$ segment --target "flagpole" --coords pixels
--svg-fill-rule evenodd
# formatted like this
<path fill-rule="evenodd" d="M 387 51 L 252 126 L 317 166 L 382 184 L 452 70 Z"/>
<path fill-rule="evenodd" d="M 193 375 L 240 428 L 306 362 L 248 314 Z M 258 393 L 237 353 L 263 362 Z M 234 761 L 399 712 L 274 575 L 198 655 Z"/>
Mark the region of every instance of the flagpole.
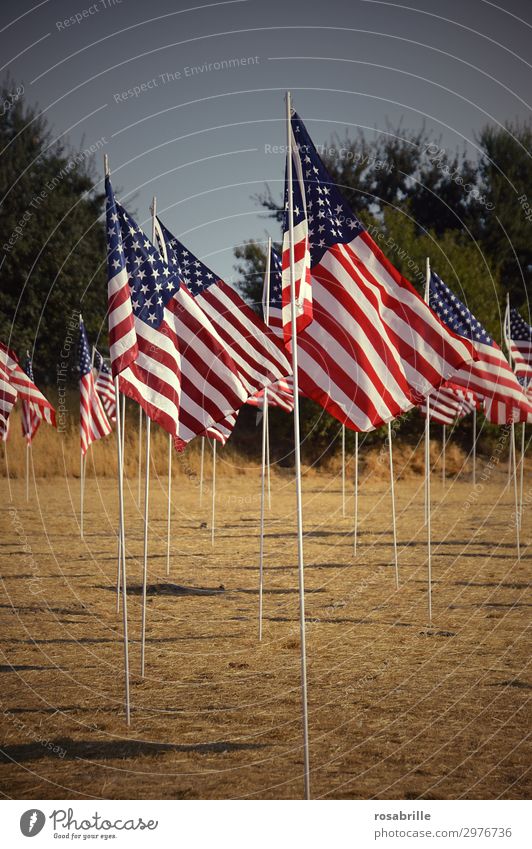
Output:
<path fill-rule="evenodd" d="M 124 665 L 126 723 L 130 726 L 130 702 L 129 669 L 128 628 L 127 603 L 127 588 L 125 546 L 124 509 L 123 476 L 123 465 L 120 420 L 119 376 L 115 375 L 114 380 L 116 413 L 117 419 L 116 427 L 117 449 L 117 468 L 119 499 L 119 545 L 122 556 L 122 585 L 123 601 L 122 605 L 123 617 Z M 104 169 L 106 177 L 110 175 L 108 155 L 104 154 Z"/>
<path fill-rule="evenodd" d="M 213 437 L 212 456 L 212 493 L 211 516 L 211 544 L 214 548 L 215 534 L 215 509 L 216 487 L 216 445 L 217 441 Z"/>
<path fill-rule="evenodd" d="M 517 464 L 516 455 L 515 432 L 515 425 L 512 420 L 511 431 L 513 463 L 514 495 L 515 514 L 516 520 L 516 537 L 517 559 L 519 562 L 521 558 L 520 551 L 520 529 L 519 506 L 518 486 L 517 479 Z"/>
<path fill-rule="evenodd" d="M 171 518 L 171 507 L 172 485 L 172 437 L 170 433 L 168 436 L 168 484 L 167 507 L 167 546 L 166 569 L 166 575 L 170 575 L 170 540 Z"/>
<path fill-rule="evenodd" d="M 205 440 L 205 439 L 201 437 L 201 445 L 200 468 L 200 479 L 199 498 L 200 508 L 202 504 L 203 494 L 203 489 L 204 467 Z"/>
<path fill-rule="evenodd" d="M 442 427 L 442 484 L 445 489 L 446 475 L 446 426 L 445 423 Z"/>
<path fill-rule="evenodd" d="M 425 518 L 427 529 L 427 555 L 428 577 L 428 614 L 429 624 L 432 623 L 432 563 L 431 540 L 431 508 L 430 501 L 431 497 L 430 482 L 430 403 L 429 396 L 426 396 L 425 444 Z M 426 257 L 426 266 L 425 301 L 429 305 L 430 297 L 430 278 L 431 274 L 429 257 Z"/>
<path fill-rule="evenodd" d="M 123 474 L 123 461 L 120 419 L 120 405 L 119 378 L 117 374 L 114 378 L 116 412 L 117 468 L 119 499 L 119 576 L 121 571 L 124 654 L 125 693 L 126 719 L 127 725 L 130 725 L 130 704 L 129 671 L 128 628 L 127 605 L 127 588 L 125 546 L 124 509 Z"/>
<path fill-rule="evenodd" d="M 521 437 L 521 446 L 520 469 L 520 479 L 519 520 L 519 527 L 521 528 L 522 524 L 523 508 L 523 493 L 524 471 L 525 449 L 525 436 L 526 424 L 524 421 L 522 424 Z"/>
<path fill-rule="evenodd" d="M 142 442 L 142 431 L 143 411 L 141 406 L 139 404 L 139 418 L 138 441 L 138 506 L 140 511 L 141 499 L 141 491 L 142 469 L 142 454 L 141 450 Z"/>
<path fill-rule="evenodd" d="M 31 449 L 31 442 L 27 438 L 26 443 L 26 501 L 29 502 L 29 469 L 30 459 L 29 457 Z"/>
<path fill-rule="evenodd" d="M 290 277 L 291 333 L 292 363 L 294 399 L 294 440 L 297 518 L 298 559 L 301 672 L 302 716 L 303 734 L 305 798 L 310 800 L 310 775 L 308 721 L 306 649 L 303 535 L 300 444 L 299 407 L 298 372 L 297 320 L 296 311 L 294 234 L 293 186 L 292 181 L 292 139 L 291 116 L 291 94 L 287 91 L 286 102 L 288 149 L 287 164 Z"/>
<path fill-rule="evenodd" d="M 142 601 L 141 636 L 141 677 L 144 677 L 145 671 L 145 651 L 147 591 L 148 537 L 149 515 L 149 490 L 150 468 L 151 418 L 146 413 L 146 430 L 145 439 L 146 443 L 145 460 L 145 483 L 144 506 L 144 535 L 143 558 L 143 578 Z M 156 234 L 155 230 L 156 214 L 156 198 L 154 195 L 151 208 L 152 218 L 152 244 L 156 245 Z"/>
<path fill-rule="evenodd" d="M 346 493 L 345 488 L 346 480 L 345 457 L 345 447 L 346 433 L 345 424 L 342 424 L 341 438 L 342 454 L 342 517 L 345 518 L 346 512 Z"/>
<path fill-rule="evenodd" d="M 265 388 L 263 398 L 263 417 L 262 440 L 262 458 L 261 481 L 260 527 L 259 573 L 259 641 L 262 641 L 262 625 L 263 603 L 263 568 L 264 546 L 265 494 L 265 482 L 266 444 L 266 436 L 267 430 L 266 425 L 267 391 Z"/>
<path fill-rule="evenodd" d="M 391 422 L 388 422 L 389 463 L 390 473 L 390 484 L 391 494 L 392 514 L 393 536 L 395 576 L 396 589 L 399 589 L 399 580 L 398 557 L 397 541 L 396 520 L 395 492 L 394 481 L 393 457 L 392 440 L 392 435 Z"/>
<path fill-rule="evenodd" d="M 258 614 L 259 618 L 259 641 L 262 640 L 263 589 L 264 532 L 265 510 L 265 485 L 267 456 L 268 412 L 267 388 L 264 388 L 263 397 L 262 440 L 261 485 L 260 524 L 259 567 L 259 610 Z M 265 322 L 268 326 L 269 320 L 270 282 L 271 260 L 271 239 L 269 236 L 266 263 L 265 276 L 263 290 L 263 316 Z"/>
<path fill-rule="evenodd" d="M 269 406 L 267 405 L 265 409 L 266 421 L 266 464 L 267 480 L 268 502 L 268 508 L 271 512 L 271 483 L 270 466 L 271 468 L 270 459 L 270 443 L 269 420 Z"/>
<path fill-rule="evenodd" d="M 477 430 L 477 411 L 475 406 L 473 413 L 473 444 L 472 448 L 473 470 L 473 476 L 472 474 L 473 482 L 473 487 L 476 483 L 476 452 Z"/>
<path fill-rule="evenodd" d="M 354 527 L 353 550 L 354 557 L 357 553 L 358 517 L 358 441 L 358 431 L 355 431 L 355 466 L 354 489 Z"/>

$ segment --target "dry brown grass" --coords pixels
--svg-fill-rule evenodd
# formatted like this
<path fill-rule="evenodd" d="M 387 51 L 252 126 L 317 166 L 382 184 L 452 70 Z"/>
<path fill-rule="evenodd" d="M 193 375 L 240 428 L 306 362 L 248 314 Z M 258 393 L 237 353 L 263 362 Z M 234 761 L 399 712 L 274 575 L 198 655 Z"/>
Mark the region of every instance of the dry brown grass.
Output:
<path fill-rule="evenodd" d="M 154 476 L 151 493 L 150 548 L 146 679 L 139 678 L 139 645 L 142 526 L 136 503 L 137 485 L 132 473 L 127 482 L 127 539 L 133 711 L 131 728 L 124 726 L 121 621 L 114 608 L 116 496 L 110 447 L 107 464 L 95 450 L 95 464 L 105 472 L 87 481 L 86 539 L 80 541 L 77 514 L 79 482 L 70 475 L 36 479 L 27 505 L 23 480 L 3 481 L 2 628 L 3 793 L 13 798 L 299 798 L 302 794 L 297 588 L 293 483 L 287 471 L 273 477 L 273 509 L 267 516 L 264 641 L 257 641 L 258 473 L 252 465 L 235 473 L 222 450 L 220 454 L 216 545 L 210 546 L 208 490 L 201 508 L 194 476 L 178 470 L 173 490 L 171 574 L 165 577 L 165 481 Z M 433 476 L 434 622 L 428 627 L 422 480 L 411 476 L 397 485 L 401 588 L 395 591 L 392 566 L 389 496 L 386 483 L 367 459 L 360 497 L 361 528 L 358 555 L 353 558 L 350 514 L 342 519 L 339 478 L 324 474 L 305 478 L 304 497 L 312 796 L 343 798 L 525 798 L 529 792 L 525 738 L 531 683 L 527 674 L 530 601 L 528 590 L 530 518 L 524 515 L 522 562 L 516 563 L 511 498 L 503 471 L 493 474 L 476 500 L 467 475 L 442 489 L 438 474 Z M 51 456 L 47 470 L 72 467 Z"/>

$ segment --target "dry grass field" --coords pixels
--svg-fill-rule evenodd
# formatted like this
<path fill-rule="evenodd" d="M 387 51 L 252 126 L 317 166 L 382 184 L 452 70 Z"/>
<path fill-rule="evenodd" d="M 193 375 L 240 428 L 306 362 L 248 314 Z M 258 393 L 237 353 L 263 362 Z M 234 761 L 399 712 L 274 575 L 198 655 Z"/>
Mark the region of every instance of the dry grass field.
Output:
<path fill-rule="evenodd" d="M 151 492 L 146 678 L 139 678 L 142 530 L 134 463 L 128 465 L 127 538 L 132 716 L 130 729 L 124 723 L 122 622 L 116 611 L 116 494 L 111 447 L 94 446 L 96 473 L 87 479 L 85 537 L 79 540 L 77 468 L 39 452 L 35 446 L 36 474 L 26 503 L 24 480 L 2 480 L 0 708 L 2 712 L 1 793 L 11 798 L 301 798 L 303 790 L 300 712 L 298 604 L 293 480 L 287 471 L 272 477 L 272 510 L 267 512 L 263 642 L 257 640 L 259 475 L 256 467 L 234 469 L 230 455 L 219 452 L 215 546 L 211 547 L 209 486 L 200 508 L 196 454 L 174 463 L 170 576 L 166 576 L 166 480 L 154 474 Z M 531 681 L 528 671 L 530 514 L 524 514 L 521 563 L 516 561 L 513 498 L 502 466 L 488 475 L 474 497 L 469 473 L 443 487 L 438 471 L 433 476 L 433 623 L 427 623 L 427 579 L 422 477 L 397 465 L 400 589 L 394 583 L 389 492 L 385 475 L 374 457 L 366 459 L 359 501 L 360 531 L 357 555 L 353 555 L 351 496 L 343 519 L 339 476 L 311 471 L 304 478 L 304 505 L 311 786 L 313 798 L 523 798 L 529 795 L 527 737 Z"/>

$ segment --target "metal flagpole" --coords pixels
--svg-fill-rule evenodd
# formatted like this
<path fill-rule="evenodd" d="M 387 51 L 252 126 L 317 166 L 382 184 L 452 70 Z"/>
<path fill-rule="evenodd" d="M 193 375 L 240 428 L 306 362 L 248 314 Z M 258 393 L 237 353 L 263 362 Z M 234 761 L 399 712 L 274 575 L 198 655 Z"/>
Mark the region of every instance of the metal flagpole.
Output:
<path fill-rule="evenodd" d="M 31 442 L 27 438 L 26 443 L 26 501 L 29 502 L 29 471 L 30 457 L 29 457 L 31 449 Z"/>
<path fill-rule="evenodd" d="M 522 524 L 523 508 L 523 494 L 524 472 L 525 448 L 525 435 L 526 423 L 522 422 L 521 439 L 521 445 L 520 468 L 520 478 L 519 519 L 519 527 L 521 528 Z"/>
<path fill-rule="evenodd" d="M 425 515 L 427 530 L 427 553 L 428 575 L 428 613 L 429 623 L 432 623 L 432 565 L 431 542 L 431 506 L 430 501 L 431 497 L 430 482 L 430 403 L 428 395 L 426 401 L 425 442 Z M 430 299 L 430 278 L 431 274 L 429 257 L 426 257 L 426 266 L 425 300 L 428 305 Z"/>
<path fill-rule="evenodd" d="M 346 496 L 345 486 L 346 480 L 345 457 L 345 439 L 346 435 L 345 428 L 345 423 L 342 426 L 341 438 L 342 452 L 342 517 L 345 518 Z"/>
<path fill-rule="evenodd" d="M 203 496 L 203 489 L 204 467 L 205 438 L 201 438 L 201 443 L 200 471 L 199 499 L 200 506 L 201 508 Z"/>
<path fill-rule="evenodd" d="M 264 546 L 265 492 L 265 488 L 266 440 L 266 435 L 267 431 L 266 422 L 267 396 L 267 391 L 265 388 L 263 399 L 263 417 L 262 440 L 262 457 L 261 480 L 260 530 L 259 569 L 259 641 L 262 641 L 262 624 L 263 602 L 263 568 Z"/>
<path fill-rule="evenodd" d="M 168 440 L 168 485 L 167 508 L 167 546 L 166 569 L 166 575 L 170 575 L 170 540 L 171 518 L 171 508 L 172 486 L 172 437 L 169 433 Z"/>
<path fill-rule="evenodd" d="M 138 441 L 138 498 L 137 500 L 139 509 L 140 511 L 141 499 L 141 491 L 142 469 L 142 453 L 141 449 L 142 445 L 142 433 L 143 411 L 141 406 L 139 404 L 139 418 Z"/>
<path fill-rule="evenodd" d="M 259 563 L 259 641 L 262 641 L 263 586 L 264 531 L 266 463 L 269 461 L 267 455 L 268 413 L 267 388 L 265 387 L 263 395 L 262 440 L 261 485 L 260 526 Z M 269 318 L 270 285 L 271 255 L 271 238 L 269 238 L 263 291 L 263 314 L 265 323 L 268 324 Z"/>
<path fill-rule="evenodd" d="M 399 578 L 398 559 L 397 542 L 396 519 L 395 494 L 394 481 L 393 458 L 391 422 L 388 422 L 389 461 L 390 473 L 390 483 L 391 495 L 392 513 L 393 539 L 395 572 L 395 578 L 396 588 L 399 589 Z"/>
<path fill-rule="evenodd" d="M 122 555 L 122 584 L 123 602 L 122 606 L 123 612 L 124 667 L 126 724 L 130 726 L 130 703 L 129 670 L 128 629 L 127 604 L 127 588 L 125 546 L 124 511 L 123 476 L 123 464 L 120 419 L 120 405 L 119 378 L 117 374 L 114 379 L 116 415 L 117 419 L 116 426 L 117 450 L 117 467 L 119 502 L 119 549 Z M 109 163 L 107 154 L 104 154 L 104 167 L 105 175 L 109 176 Z"/>
<path fill-rule="evenodd" d="M 121 429 L 121 464 L 120 475 L 123 483 L 124 471 L 125 437 L 125 400 L 126 396 L 122 394 L 122 403 L 121 416 L 120 418 L 118 405 L 115 399 L 116 413 L 116 427 Z M 119 614 L 120 606 L 120 586 L 121 580 L 122 546 L 122 536 L 119 531 L 118 555 L 117 570 L 117 593 L 116 610 Z M 124 530 L 124 539 L 125 537 L 125 528 Z"/>
<path fill-rule="evenodd" d="M 271 512 L 271 486 L 270 463 L 270 444 L 269 421 L 269 407 L 267 404 L 265 408 L 266 424 L 266 464 L 267 480 L 268 502 L 268 508 Z"/>
<path fill-rule="evenodd" d="M 473 481 L 473 485 L 477 484 L 476 483 L 476 452 L 477 430 L 477 411 L 475 406 L 473 413 L 473 444 L 472 448 L 473 470 L 473 476 L 472 474 Z"/>
<path fill-rule="evenodd" d="M 445 488 L 446 476 L 446 426 L 445 423 L 442 427 L 442 484 Z"/>
<path fill-rule="evenodd" d="M 294 439 L 296 492 L 298 551 L 299 601 L 301 668 L 302 720 L 303 732 L 305 798 L 310 800 L 310 776 L 308 720 L 306 650 L 304 573 L 303 536 L 300 445 L 297 329 L 295 281 L 294 224 L 292 173 L 292 138 L 291 115 L 291 94 L 287 91 L 286 102 L 288 149 L 287 164 L 290 277 L 291 340 L 294 402 Z"/>
<path fill-rule="evenodd" d="M 515 426 L 512 420 L 511 431 L 511 439 L 512 459 L 514 486 L 514 502 L 516 522 L 516 536 L 517 556 L 517 560 L 520 561 L 520 531 L 519 508 L 519 501 L 517 475 L 517 462 L 516 455 L 515 432 Z"/>
<path fill-rule="evenodd" d="M 211 543 L 214 547 L 215 531 L 215 508 L 216 486 L 216 439 L 213 439 L 212 456 L 212 494 L 211 517 Z"/>
<path fill-rule="evenodd" d="M 126 723 L 130 725 L 130 705 L 129 672 L 128 629 L 127 604 L 127 588 L 125 546 L 124 511 L 123 472 L 123 463 L 122 444 L 120 420 L 119 376 L 114 377 L 116 412 L 117 468 L 119 499 L 119 554 L 122 589 L 123 630 L 124 646 L 125 699 L 126 713 Z"/>
<path fill-rule="evenodd" d="M 143 579 L 142 602 L 141 637 L 141 677 L 144 677 L 145 671 L 145 652 L 146 618 L 147 570 L 148 552 L 149 501 L 150 457 L 151 429 L 151 418 L 146 414 L 146 430 L 145 439 L 146 443 L 145 460 L 145 484 L 144 507 L 144 537 L 143 560 Z M 151 208 L 152 218 L 152 243 L 156 245 L 156 234 L 155 230 L 156 214 L 156 198 L 154 195 Z"/>
<path fill-rule="evenodd" d="M 358 445 L 358 431 L 355 431 L 355 466 L 354 489 L 354 527 L 353 550 L 355 557 L 357 553 L 358 517 Z"/>
<path fill-rule="evenodd" d="M 84 536 L 84 510 L 85 468 L 84 455 L 80 446 L 80 535 L 82 539 Z"/>

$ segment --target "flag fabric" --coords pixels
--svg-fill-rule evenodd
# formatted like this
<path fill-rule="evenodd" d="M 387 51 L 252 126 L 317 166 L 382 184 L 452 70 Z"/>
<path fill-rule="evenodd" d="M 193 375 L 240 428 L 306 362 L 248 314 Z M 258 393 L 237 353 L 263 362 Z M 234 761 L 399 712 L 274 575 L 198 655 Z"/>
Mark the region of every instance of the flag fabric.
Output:
<path fill-rule="evenodd" d="M 290 364 L 282 344 L 232 287 L 223 281 L 193 254 L 158 220 L 157 232 L 162 250 L 166 256 L 168 266 L 180 279 L 183 291 L 192 296 L 196 308 L 204 315 L 217 339 L 217 346 L 225 350 L 227 359 L 231 361 L 234 374 L 238 379 L 244 396 L 221 422 L 208 425 L 205 434 L 199 430 L 194 395 L 195 385 L 187 363 L 187 368 L 182 367 L 181 430 L 192 429 L 194 434 L 208 435 L 224 443 L 236 423 L 236 413 L 242 404 L 266 386 L 291 373 Z"/>
<path fill-rule="evenodd" d="M 145 234 L 114 196 L 107 179 L 110 343 L 112 370 L 120 375 L 120 390 L 138 402 L 149 416 L 173 436 L 175 447 L 181 451 L 193 437 L 217 425 L 224 427 L 227 419 L 235 414 L 248 397 L 231 356 L 209 318 Z M 124 294 L 124 279 L 128 297 Z"/>
<path fill-rule="evenodd" d="M 532 328 L 522 317 L 517 310 L 508 304 L 506 310 L 504 326 L 505 334 L 505 341 L 511 357 L 513 361 L 514 371 L 521 385 L 527 388 L 532 381 Z"/>
<path fill-rule="evenodd" d="M 274 383 L 267 390 L 267 399 L 268 407 L 277 407 L 288 413 L 294 412 L 293 380 L 291 376 Z M 262 390 L 255 395 L 250 397 L 246 403 L 251 406 L 262 409 L 264 405 L 264 398 L 265 390 Z"/>
<path fill-rule="evenodd" d="M 81 452 L 84 457 L 91 443 L 111 433 L 112 429 L 106 415 L 98 393 L 96 392 L 89 345 L 83 320 L 80 315 L 79 328 L 79 347 L 78 351 L 80 380 L 79 379 L 80 393 L 80 430 Z"/>
<path fill-rule="evenodd" d="M 22 435 L 30 445 L 38 430 L 42 420 L 38 407 L 34 406 L 32 402 L 23 400 L 22 405 L 21 421 Z M 24 366 L 24 370 L 30 380 L 34 383 L 34 378 L 32 360 L 28 353 Z"/>
<path fill-rule="evenodd" d="M 114 382 L 111 371 L 101 354 L 93 347 L 93 364 L 95 379 L 95 388 L 102 402 L 104 409 L 109 420 L 114 422 L 116 419 L 116 402 Z"/>
<path fill-rule="evenodd" d="M 299 388 L 350 429 L 367 432 L 414 406 L 475 355 L 471 344 L 448 330 L 406 279 L 396 270 L 352 212 L 326 170 L 299 116 L 293 113 L 291 127 L 302 169 L 294 169 L 293 192 L 298 201 L 300 172 L 304 183 L 304 204 L 295 203 L 294 222 L 299 257 L 304 249 L 304 227 L 308 228 L 311 268 L 312 320 L 298 336 Z M 283 248 L 282 318 L 286 333 L 285 305 L 288 301 L 287 253 Z M 288 231 L 288 216 L 285 208 L 284 233 Z"/>
<path fill-rule="evenodd" d="M 453 424 L 455 420 L 462 418 L 470 412 L 476 407 L 476 400 L 473 392 L 448 384 L 444 384 L 437 390 L 429 395 L 420 406 L 420 410 L 424 416 L 426 416 L 428 403 L 429 414 L 430 420 L 437 424 L 445 425 L 449 425 Z"/>
<path fill-rule="evenodd" d="M 160 231 L 170 268 L 176 269 L 179 277 L 211 321 L 223 340 L 235 363 L 240 377 L 250 396 L 276 380 L 291 374 L 291 367 L 283 346 L 277 337 L 233 288 L 223 281 L 171 234 L 159 220 Z"/>
<path fill-rule="evenodd" d="M 298 335 L 313 321 L 313 290 L 311 272 L 311 252 L 309 220 L 313 218 L 312 209 L 313 199 L 309 197 L 305 182 L 305 177 L 319 175 L 319 171 L 308 156 L 307 168 L 304 176 L 301 152 L 298 146 L 300 139 L 301 127 L 292 121 L 290 127 L 292 155 L 293 236 L 295 305 L 296 309 L 296 328 Z M 289 347 L 292 334 L 290 278 L 290 237 L 288 225 L 288 157 L 285 175 L 285 196 L 284 200 L 285 216 L 282 250 L 282 322 L 284 341 Z M 310 208 L 307 214 L 307 198 Z"/>
<path fill-rule="evenodd" d="M 273 332 L 282 339 L 284 338 L 283 329 L 282 302 L 282 259 L 278 252 L 272 246 L 270 254 L 269 304 L 267 313 L 265 302 L 263 305 L 265 319 Z M 264 299 L 266 294 L 264 291 Z"/>
<path fill-rule="evenodd" d="M 438 275 L 432 271 L 430 281 L 430 304 L 443 321 L 458 335 L 473 342 L 477 353 L 477 361 L 465 365 L 453 375 L 452 382 L 471 390 L 483 398 L 486 418 L 494 424 L 502 424 L 514 421 L 526 421 L 532 408 L 502 351 L 478 320 L 441 279 Z"/>
<path fill-rule="evenodd" d="M 10 367 L 10 380 L 13 387 L 16 390 L 22 401 L 26 401 L 32 404 L 35 409 L 37 409 L 42 419 L 52 426 L 56 427 L 56 417 L 54 408 L 37 387 L 34 382 L 21 367 L 14 352 L 9 351 L 9 357 L 12 364 Z"/>
<path fill-rule="evenodd" d="M 17 363 L 16 357 L 12 351 L 4 344 L 0 342 L 0 437 L 6 442 L 9 428 L 9 418 L 11 411 L 17 400 L 17 391 L 11 381 L 13 371 Z"/>

